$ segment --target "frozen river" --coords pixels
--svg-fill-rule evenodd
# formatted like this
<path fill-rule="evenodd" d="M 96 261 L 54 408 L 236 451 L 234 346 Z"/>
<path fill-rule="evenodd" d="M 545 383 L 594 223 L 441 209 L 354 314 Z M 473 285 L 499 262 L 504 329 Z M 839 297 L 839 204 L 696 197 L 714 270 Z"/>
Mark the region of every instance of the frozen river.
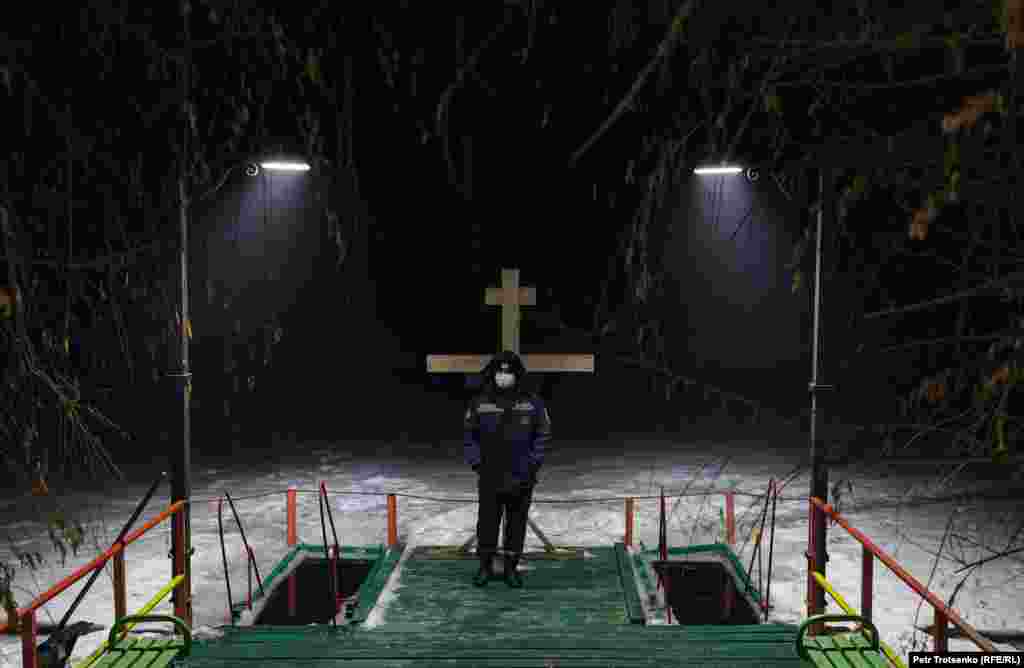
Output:
<path fill-rule="evenodd" d="M 437 443 L 280 442 L 279 453 L 257 453 L 244 461 L 204 459 L 198 452 L 193 463 L 193 563 L 194 626 L 199 637 L 227 621 L 227 604 L 216 517 L 216 500 L 226 489 L 234 499 L 261 573 L 267 575 L 286 549 L 285 492 L 289 485 L 312 492 L 299 494 L 299 540 L 321 543 L 316 488 L 326 481 L 341 544 L 386 543 L 386 492 L 403 494 L 398 501 L 399 540 L 409 545 L 461 545 L 473 535 L 476 521 L 475 476 L 463 465 L 461 441 Z M 771 478 L 785 479 L 806 457 L 806 440 L 797 433 L 718 440 L 617 435 L 602 443 L 556 441 L 540 477 L 530 516 L 553 543 L 565 545 L 610 545 L 623 539 L 623 497 L 656 495 L 663 485 L 668 497 L 670 546 L 723 539 L 718 519 L 725 488 L 763 495 Z M 1024 517 L 1016 501 L 991 499 L 958 505 L 949 495 L 967 486 L 1000 494 L 1000 485 L 975 482 L 940 488 L 933 484 L 940 472 L 919 467 L 875 467 L 833 472 L 833 481 L 848 476 L 854 483 L 841 500 L 843 515 L 946 601 L 963 575 L 952 572 L 961 566 L 1007 548 L 1007 542 Z M 127 482 L 114 489 L 55 489 L 50 497 L 7 499 L 0 511 L 3 559 L 12 560 L 12 543 L 19 551 L 40 550 L 48 563 L 35 573 L 20 568 L 14 585 L 20 605 L 98 554 L 96 546 L 108 547 L 160 469 L 134 466 Z M 788 484 L 778 505 L 771 591 L 771 621 L 797 623 L 804 614 L 807 475 L 801 473 Z M 1024 629 L 1024 555 L 1016 554 L 980 567 L 958 595 L 955 607 L 968 622 L 981 629 Z M 903 656 L 927 638 L 911 629 L 932 623 L 931 607 L 880 564 L 876 565 L 874 620 L 885 640 Z M 128 610 L 135 611 L 171 578 L 169 522 L 127 548 Z M 853 606 L 859 608 L 861 546 L 837 525 L 829 532 L 828 578 Z M 57 505 L 86 525 L 87 548 L 61 566 L 37 518 L 35 505 L 46 512 Z M 113 615 L 112 582 L 108 566 L 73 616 L 110 627 Z M 736 497 L 738 555 L 748 564 L 751 530 L 760 519 L 762 501 L 753 495 Z M 225 527 L 234 598 L 244 596 L 247 577 L 240 536 L 225 505 Z M 635 539 L 652 548 L 658 541 L 658 501 L 638 500 Z M 58 622 L 81 587 L 79 583 L 39 611 L 39 622 Z M 20 643 L 14 636 L 0 636 L 0 666 L 21 666 Z M 106 633 L 94 633 L 78 640 L 73 660 L 84 658 L 102 642 Z M 146 520 L 167 506 L 169 490 L 164 485 L 142 516 Z M 388 590 L 368 623 L 387 618 Z M 528 530 L 526 550 L 543 549 L 539 539 Z M 952 639 L 951 649 L 974 650 L 970 643 Z M 703 496 L 675 496 L 685 488 L 690 492 L 717 492 Z M 935 560 L 950 521 L 952 535 Z M 401 580 L 401 564 L 388 589 Z M 169 599 L 156 610 L 171 612 Z M 544 502 L 577 499 L 578 504 Z"/>

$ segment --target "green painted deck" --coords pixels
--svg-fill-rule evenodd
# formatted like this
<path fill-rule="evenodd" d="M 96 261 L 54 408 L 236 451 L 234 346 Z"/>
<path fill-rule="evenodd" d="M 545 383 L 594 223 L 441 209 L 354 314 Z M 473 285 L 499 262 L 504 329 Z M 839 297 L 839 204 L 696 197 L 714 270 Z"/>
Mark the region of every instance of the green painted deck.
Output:
<path fill-rule="evenodd" d="M 528 553 L 524 556 L 523 589 L 510 589 L 499 579 L 480 589 L 471 584 L 479 562 L 471 555 L 462 555 L 453 547 L 418 548 L 406 559 L 394 598 L 387 605 L 382 624 L 366 629 L 362 625 L 399 560 L 400 550 L 379 550 L 377 562 L 359 591 L 359 604 L 346 623 L 338 626 L 227 626 L 223 639 L 194 641 L 190 656 L 179 659 L 176 665 L 189 668 L 270 667 L 418 668 L 431 666 L 530 667 L 560 667 L 706 666 L 813 667 L 798 656 L 795 645 L 798 628 L 792 625 L 710 626 L 646 625 L 633 566 L 641 555 L 631 555 L 621 546 L 584 548 L 595 558 L 583 558 L 582 547 L 552 554 Z M 302 550 L 316 552 L 315 546 L 299 546 L 282 563 Z M 269 591 L 273 574 L 264 585 Z"/>

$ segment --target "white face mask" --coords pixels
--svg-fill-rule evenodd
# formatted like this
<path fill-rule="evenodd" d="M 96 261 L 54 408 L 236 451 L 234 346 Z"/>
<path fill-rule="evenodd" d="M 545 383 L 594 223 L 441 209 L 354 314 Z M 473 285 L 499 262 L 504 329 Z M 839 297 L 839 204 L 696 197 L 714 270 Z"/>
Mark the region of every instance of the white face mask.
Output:
<path fill-rule="evenodd" d="M 503 390 L 511 388 L 515 383 L 515 375 L 511 373 L 502 371 L 498 371 L 495 375 L 495 383 L 498 388 Z"/>

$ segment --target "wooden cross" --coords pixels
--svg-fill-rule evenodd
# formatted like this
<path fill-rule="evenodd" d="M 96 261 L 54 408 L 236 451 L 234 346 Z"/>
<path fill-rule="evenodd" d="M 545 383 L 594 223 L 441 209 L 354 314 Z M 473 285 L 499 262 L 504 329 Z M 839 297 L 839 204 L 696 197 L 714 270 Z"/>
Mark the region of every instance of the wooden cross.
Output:
<path fill-rule="evenodd" d="M 485 301 L 486 305 L 500 305 L 502 310 L 500 350 L 519 353 L 519 341 L 520 305 L 536 305 L 536 291 L 534 287 L 519 287 L 517 269 L 502 269 L 502 286 L 486 288 Z M 594 356 L 589 354 L 528 354 L 520 356 L 528 372 L 595 372 Z M 478 373 L 483 370 L 493 355 L 427 355 L 427 370 L 432 373 Z"/>

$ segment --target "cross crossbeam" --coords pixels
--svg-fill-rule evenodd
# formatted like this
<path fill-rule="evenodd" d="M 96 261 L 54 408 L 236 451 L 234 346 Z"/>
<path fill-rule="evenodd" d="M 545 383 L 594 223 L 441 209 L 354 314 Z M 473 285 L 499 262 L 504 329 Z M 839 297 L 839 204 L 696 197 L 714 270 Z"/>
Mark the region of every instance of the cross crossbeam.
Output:
<path fill-rule="evenodd" d="M 532 287 L 519 287 L 518 269 L 503 269 L 501 273 L 501 287 L 488 287 L 485 293 L 485 304 L 502 307 L 500 338 L 500 350 L 520 353 L 519 339 L 521 315 L 520 307 L 536 305 L 536 289 Z M 590 354 L 527 354 L 520 356 L 528 372 L 576 372 L 593 373 L 595 368 L 594 356 Z M 494 355 L 461 354 L 427 355 L 427 370 L 432 373 L 480 373 Z"/>

